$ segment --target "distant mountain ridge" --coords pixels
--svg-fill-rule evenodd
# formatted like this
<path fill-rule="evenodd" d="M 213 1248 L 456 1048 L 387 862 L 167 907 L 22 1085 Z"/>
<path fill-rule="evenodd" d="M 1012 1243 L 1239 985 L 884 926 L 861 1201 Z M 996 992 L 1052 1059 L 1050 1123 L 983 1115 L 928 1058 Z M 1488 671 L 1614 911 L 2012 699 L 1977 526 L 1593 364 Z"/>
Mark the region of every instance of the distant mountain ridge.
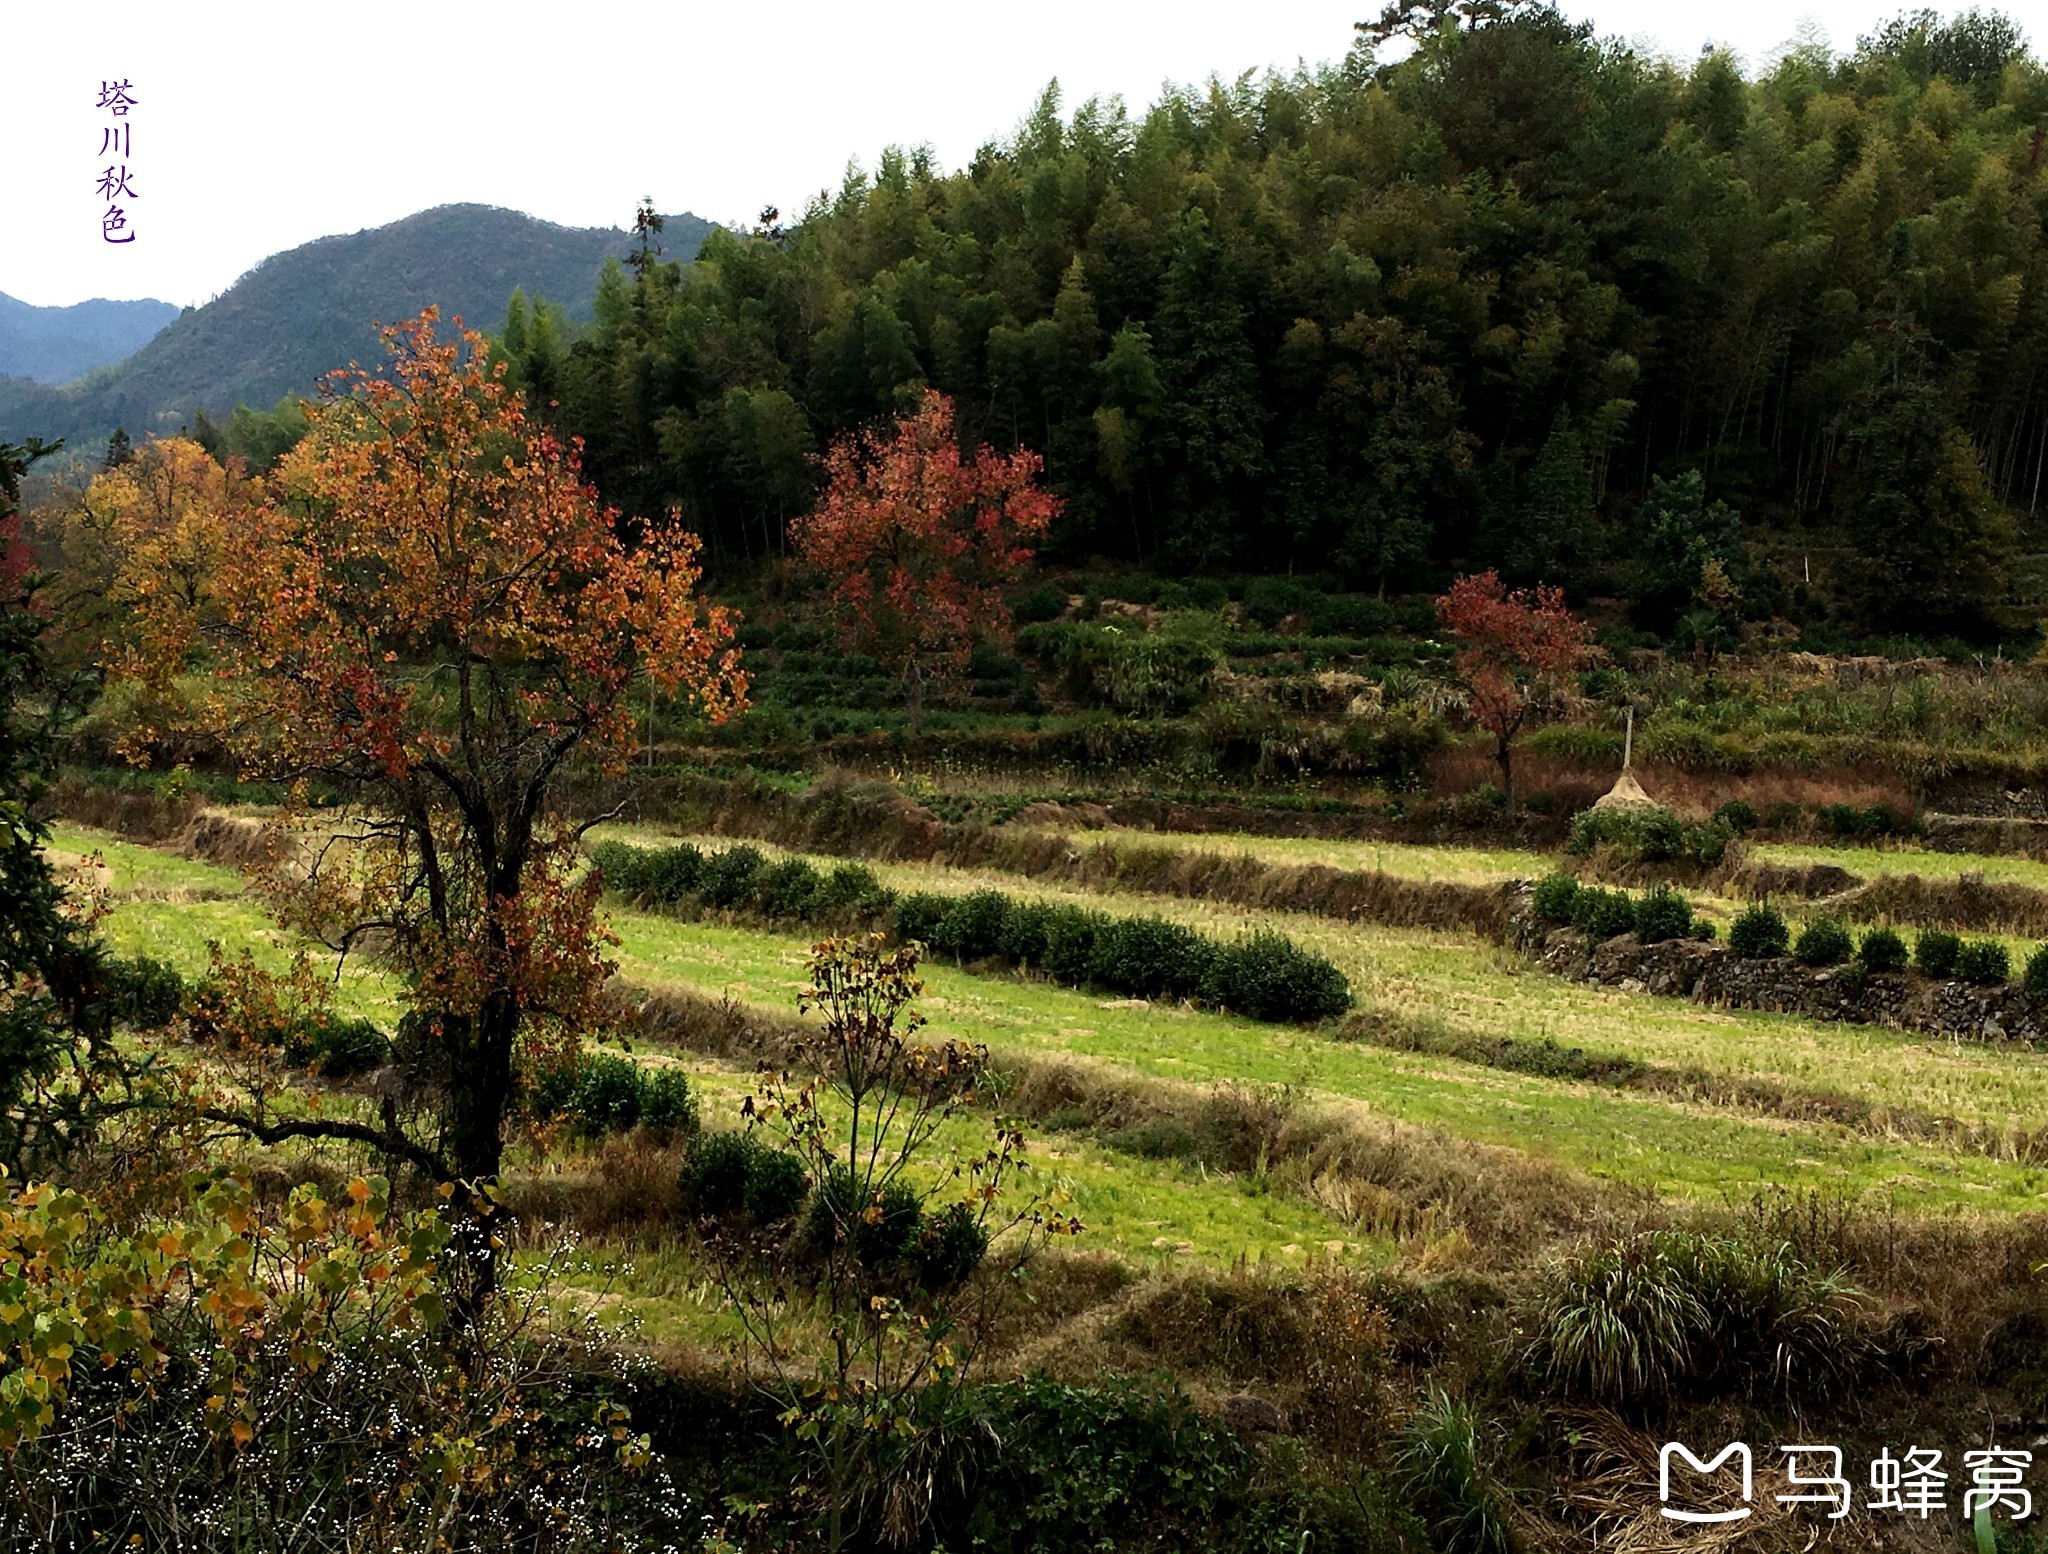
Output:
<path fill-rule="evenodd" d="M 497 329 L 515 287 L 562 305 L 572 318 L 587 316 L 605 258 L 629 254 L 636 238 L 626 229 L 562 227 L 515 211 L 474 204 L 439 206 L 382 227 L 322 238 L 264 260 L 214 301 L 176 317 L 126 359 L 58 389 L 19 376 L 0 378 L 0 443 L 35 436 L 92 440 L 123 426 L 134 438 L 174 431 L 200 408 L 223 421 L 239 402 L 265 409 L 290 392 L 311 395 L 320 376 L 354 359 L 369 364 L 382 356 L 372 321 L 395 322 L 432 303 L 476 328 Z M 691 214 L 669 216 L 661 241 L 668 257 L 690 259 L 713 224 Z"/>
<path fill-rule="evenodd" d="M 0 376 L 19 376 L 50 385 L 62 384 L 130 356 L 179 315 L 177 305 L 153 299 L 121 301 L 97 298 L 63 307 L 37 306 L 0 293 Z"/>

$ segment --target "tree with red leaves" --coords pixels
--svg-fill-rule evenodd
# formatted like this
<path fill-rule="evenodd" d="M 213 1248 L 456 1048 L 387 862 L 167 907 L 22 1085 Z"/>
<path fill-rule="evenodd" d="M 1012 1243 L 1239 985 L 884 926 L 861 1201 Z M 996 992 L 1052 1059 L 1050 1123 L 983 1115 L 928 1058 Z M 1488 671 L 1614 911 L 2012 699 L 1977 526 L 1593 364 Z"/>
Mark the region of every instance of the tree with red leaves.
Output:
<path fill-rule="evenodd" d="M 387 1103 L 378 1121 L 265 1111 L 263 1099 L 222 1105 L 214 1118 L 266 1142 L 320 1137 L 365 1143 L 462 1189 L 458 1242 L 479 1297 L 493 1282 L 493 1190 L 515 1091 L 515 1051 L 564 1059 L 599 1018 L 598 991 L 613 969 L 577 827 L 552 806 L 552 787 L 573 768 L 622 771 L 637 732 L 628 694 L 641 678 L 720 717 L 744 702 L 730 617 L 696 596 L 696 539 L 673 525 L 631 543 L 579 474 L 577 451 L 531 420 L 477 332 L 438 342 L 434 310 L 382 332 L 393 362 L 382 376 L 352 367 L 329 378 L 305 436 L 251 501 L 194 515 L 224 525 L 208 609 L 196 610 L 172 588 L 137 594 L 138 624 L 153 650 L 136 657 L 165 679 L 188 665 L 208 678 L 203 719 L 255 775 L 325 789 L 349 802 L 319 814 L 310 843 L 261 879 L 280 919 L 343 953 L 366 944 L 402 975 L 408 1013 L 399 1060 L 419 1069 L 406 1091 L 436 1097 L 416 1119 Z"/>
<path fill-rule="evenodd" d="M 916 413 L 900 419 L 891 433 L 837 438 L 822 460 L 829 482 L 816 508 L 793 527 L 798 555 L 832 579 L 832 600 L 847 647 L 873 657 L 906 684 L 913 726 L 920 726 L 927 682 L 943 682 L 964 668 L 976 639 L 1007 640 L 1009 619 L 1001 588 L 1016 577 L 1033 554 L 1025 543 L 1043 533 L 1059 510 L 1061 499 L 1038 486 L 1042 458 L 1026 448 L 1004 456 L 983 445 L 967 458 L 956 440 L 952 400 L 928 389 Z"/>
<path fill-rule="evenodd" d="M 1528 722 L 1548 712 L 1564 694 L 1569 677 L 1595 655 L 1590 626 L 1567 608 L 1562 590 L 1553 586 L 1508 590 L 1493 569 L 1455 580 L 1449 592 L 1437 600 L 1438 618 L 1460 643 L 1454 665 L 1467 693 L 1470 716 L 1495 737 L 1497 761 L 1510 812 L 1515 804 L 1511 741 Z"/>

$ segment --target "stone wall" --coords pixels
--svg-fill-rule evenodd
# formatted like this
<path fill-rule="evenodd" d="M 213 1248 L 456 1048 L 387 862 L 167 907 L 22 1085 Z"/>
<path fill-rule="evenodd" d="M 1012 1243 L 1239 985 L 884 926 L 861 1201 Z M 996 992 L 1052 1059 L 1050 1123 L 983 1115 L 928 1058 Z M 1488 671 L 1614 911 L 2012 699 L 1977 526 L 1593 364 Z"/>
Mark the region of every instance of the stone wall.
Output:
<path fill-rule="evenodd" d="M 1693 939 L 1644 944 L 1630 934 L 1596 943 L 1575 929 L 1550 929 L 1524 916 L 1516 925 L 1514 942 L 1551 972 L 1578 981 L 1678 997 L 1710 1005 L 1795 1014 L 1821 1020 L 1850 1021 L 1976 1040 L 2048 1040 L 2048 998 L 2036 997 L 2015 982 L 1989 988 L 1931 978 L 1912 971 L 1871 973 L 1854 964 L 1829 968 L 1811 968 L 1789 956 L 1760 959 L 1739 958 L 1722 945 Z"/>

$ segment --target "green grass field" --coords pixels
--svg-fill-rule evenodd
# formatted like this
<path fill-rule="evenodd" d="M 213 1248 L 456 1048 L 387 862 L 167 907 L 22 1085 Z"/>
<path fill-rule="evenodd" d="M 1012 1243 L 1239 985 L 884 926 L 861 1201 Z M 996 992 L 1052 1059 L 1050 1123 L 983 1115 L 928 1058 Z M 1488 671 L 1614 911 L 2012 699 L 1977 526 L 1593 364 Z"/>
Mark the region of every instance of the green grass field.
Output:
<path fill-rule="evenodd" d="M 1986 1131 L 2048 1119 L 2048 1056 L 1783 1016 L 1702 1009 L 1687 1002 L 1564 983 L 1471 936 L 1365 925 L 1165 898 L 1118 897 L 1119 910 L 1148 910 L 1225 937 L 1259 923 L 1278 927 L 1337 962 L 1366 1007 L 1437 1018 L 1466 1031 L 1622 1054 L 1664 1067 L 1866 1102 L 1880 1110 L 1860 1126 L 1787 1118 L 1724 1102 L 1528 1076 L 1428 1053 L 1399 1051 L 1187 1008 L 1111 999 L 1010 975 L 979 975 L 937 962 L 924 967 L 931 1033 L 985 1042 L 997 1051 L 1068 1060 L 1195 1087 L 1227 1082 L 1290 1086 L 1299 1101 L 1365 1119 L 1384 1118 L 1519 1151 L 1577 1174 L 1694 1200 L 1734 1199 L 1765 1185 L 1875 1194 L 1904 1207 L 2036 1208 L 2048 1192 L 2048 1173 L 1982 1148 L 1953 1148 L 1886 1129 L 1883 1109 L 1946 1116 Z M 1133 1257 L 1188 1241 L 1201 1256 L 1280 1255 L 1345 1236 L 1303 1204 L 1070 1139 L 1052 1146 L 1117 1249 Z M 115 947 L 203 970 L 208 939 L 254 946 L 265 961 L 281 965 L 293 947 L 230 873 L 66 827 L 55 840 L 64 853 L 98 852 L 113 905 L 106 930 Z M 637 985 L 686 989 L 787 1015 L 802 981 L 803 937 L 614 908 L 622 975 Z M 970 871 L 898 864 L 877 870 L 894 887 L 962 891 L 988 884 L 1031 896 L 1082 899 L 1088 894 Z M 340 985 L 343 1007 L 388 1019 L 397 1005 L 389 977 L 353 964 Z M 617 828 L 635 841 L 657 837 L 642 828 Z"/>

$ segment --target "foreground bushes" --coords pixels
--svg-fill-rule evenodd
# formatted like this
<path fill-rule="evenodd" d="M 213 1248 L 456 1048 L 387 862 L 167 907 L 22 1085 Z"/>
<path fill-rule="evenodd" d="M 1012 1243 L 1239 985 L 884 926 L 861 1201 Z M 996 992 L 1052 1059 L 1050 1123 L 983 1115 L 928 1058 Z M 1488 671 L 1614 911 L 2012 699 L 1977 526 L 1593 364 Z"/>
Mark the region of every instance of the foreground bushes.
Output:
<path fill-rule="evenodd" d="M 708 854 L 688 843 L 657 851 L 607 842 L 592 850 L 593 861 L 610 889 L 657 902 L 754 911 L 774 921 L 795 921 L 811 928 L 886 927 L 900 943 L 916 942 L 961 962 L 997 961 L 1041 972 L 1057 984 L 1091 986 L 1130 997 L 1197 1000 L 1262 1021 L 1311 1023 L 1335 1017 L 1352 1006 L 1348 982 L 1337 966 L 1274 930 L 1259 930 L 1227 943 L 1157 917 L 1119 917 L 1062 903 L 1025 900 L 989 888 L 960 895 L 891 892 L 864 866 L 844 863 L 826 874 L 801 857 L 771 863 L 745 844 Z"/>

